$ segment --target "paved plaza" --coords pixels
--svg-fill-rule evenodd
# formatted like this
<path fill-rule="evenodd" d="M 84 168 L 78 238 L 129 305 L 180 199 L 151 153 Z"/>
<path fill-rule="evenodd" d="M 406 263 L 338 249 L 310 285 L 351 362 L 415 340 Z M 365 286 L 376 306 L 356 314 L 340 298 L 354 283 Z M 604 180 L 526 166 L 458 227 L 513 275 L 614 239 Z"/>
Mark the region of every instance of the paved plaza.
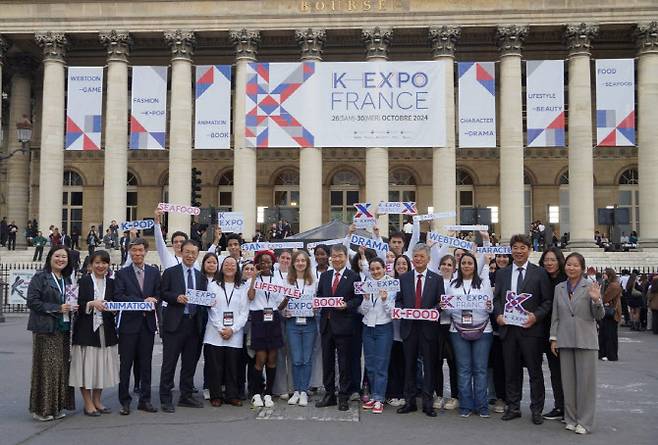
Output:
<path fill-rule="evenodd" d="M 658 337 L 646 332 L 633 332 L 620 327 L 620 362 L 598 362 L 598 386 L 597 425 L 594 434 L 582 437 L 566 431 L 560 422 L 546 421 L 541 427 L 531 424 L 526 380 L 522 418 L 509 422 L 500 421 L 500 414 L 493 414 L 489 420 L 474 416 L 464 420 L 455 411 L 440 411 L 437 418 L 429 419 L 420 412 L 408 415 L 397 415 L 392 407 L 387 407 L 383 415 L 364 414 L 353 401 L 349 412 L 341 413 L 334 408 L 290 407 L 283 401 L 278 401 L 272 410 L 255 411 L 246 406 L 241 408 L 226 406 L 212 408 L 207 401 L 204 409 L 178 408 L 175 414 L 149 414 L 135 410 L 127 417 L 118 415 L 117 389 L 105 391 L 103 401 L 115 412 L 98 418 L 83 417 L 81 397 L 77 394 L 77 410 L 60 421 L 41 423 L 33 421 L 28 413 L 31 355 L 31 334 L 25 330 L 27 319 L 26 315 L 8 314 L 6 323 L 0 324 L 0 429 L 0 445 L 81 443 L 106 444 L 220 444 L 239 443 L 247 445 L 260 443 L 273 444 L 350 444 L 365 443 L 396 444 L 406 442 L 415 444 L 528 444 L 594 444 L 655 445 L 658 441 Z M 154 350 L 154 401 L 156 408 L 162 347 L 159 343 Z M 553 407 L 548 370 L 545 365 L 547 408 Z M 201 386 L 201 364 L 196 375 L 196 385 Z"/>

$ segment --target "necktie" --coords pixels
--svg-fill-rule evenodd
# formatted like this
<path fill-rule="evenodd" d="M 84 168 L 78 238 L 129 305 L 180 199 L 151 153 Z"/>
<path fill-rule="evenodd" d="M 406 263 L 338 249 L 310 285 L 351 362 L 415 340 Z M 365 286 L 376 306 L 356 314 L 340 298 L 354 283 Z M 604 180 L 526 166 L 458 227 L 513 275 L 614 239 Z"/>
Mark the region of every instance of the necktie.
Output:
<path fill-rule="evenodd" d="M 192 271 L 191 269 L 187 269 L 187 288 L 190 289 L 194 289 L 194 283 L 192 275 Z M 184 313 L 187 313 L 193 316 L 196 311 L 196 306 L 194 305 L 186 304 L 185 310 Z"/>
<path fill-rule="evenodd" d="M 518 275 L 517 277 L 516 292 L 517 294 L 521 292 L 522 285 L 523 281 L 523 274 L 524 268 L 522 267 L 518 267 L 520 268 L 517 268 Z"/>
<path fill-rule="evenodd" d="M 137 271 L 137 277 L 140 288 L 140 289 L 143 293 L 144 287 L 144 279 L 143 270 L 138 268 Z"/>
<path fill-rule="evenodd" d="M 422 274 L 419 274 L 417 280 L 415 294 L 415 307 L 416 309 L 420 309 L 422 304 Z"/>
<path fill-rule="evenodd" d="M 335 295 L 340 279 L 340 274 L 338 271 L 334 274 L 334 278 L 332 284 L 332 295 Z"/>

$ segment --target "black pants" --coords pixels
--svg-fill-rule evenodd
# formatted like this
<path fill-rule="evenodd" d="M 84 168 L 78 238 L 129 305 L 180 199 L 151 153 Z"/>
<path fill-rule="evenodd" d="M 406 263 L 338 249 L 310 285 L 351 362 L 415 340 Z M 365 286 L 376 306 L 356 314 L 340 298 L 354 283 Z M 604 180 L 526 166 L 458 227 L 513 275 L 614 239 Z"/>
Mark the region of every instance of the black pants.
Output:
<path fill-rule="evenodd" d="M 436 393 L 438 397 L 442 397 L 444 388 L 443 365 L 444 358 L 446 360 L 449 369 L 450 391 L 450 397 L 457 399 L 458 397 L 458 381 L 456 365 L 452 345 L 449 339 L 449 331 L 450 325 L 439 325 L 439 331 L 437 365 L 435 372 L 436 376 Z"/>
<path fill-rule="evenodd" d="M 93 254 L 95 250 L 95 246 L 91 245 L 89 245 L 88 248 L 88 254 L 91 255 Z"/>
<path fill-rule="evenodd" d="M 554 397 L 554 407 L 564 412 L 564 395 L 562 385 L 560 363 L 559 355 L 555 356 L 550 349 L 550 341 L 546 341 L 544 351 L 546 355 L 550 371 L 551 385 Z"/>
<path fill-rule="evenodd" d="M 211 399 L 222 399 L 231 400 L 239 398 L 238 385 L 238 369 L 241 359 L 242 349 L 222 346 L 216 346 L 204 344 L 204 356 L 206 357 L 208 365 L 208 387 Z M 225 387 L 224 397 L 222 398 L 221 387 L 223 383 Z"/>
<path fill-rule="evenodd" d="M 658 335 L 658 310 L 655 310 L 651 309 L 652 315 L 652 330 L 653 334 Z"/>
<path fill-rule="evenodd" d="M 338 359 L 339 377 L 339 388 L 338 395 L 341 400 L 346 400 L 349 396 L 349 390 L 351 386 L 351 372 L 349 360 L 353 350 L 351 345 L 354 340 L 354 336 L 335 336 L 331 331 L 331 327 L 327 327 L 326 331 L 321 334 L 323 372 L 323 384 L 325 388 L 326 394 L 333 396 L 335 393 L 335 360 L 336 354 Z"/>
<path fill-rule="evenodd" d="M 15 233 L 13 234 L 9 234 L 8 239 L 8 250 L 15 250 L 16 240 L 16 235 Z"/>
<path fill-rule="evenodd" d="M 618 323 L 613 317 L 604 317 L 599 323 L 599 359 L 606 358 L 611 361 L 618 361 Z"/>
<path fill-rule="evenodd" d="M 496 396 L 497 399 L 506 400 L 505 370 L 502 347 L 502 342 L 499 335 L 494 335 L 489 358 L 489 366 L 493 371 L 493 379 Z"/>
<path fill-rule="evenodd" d="M 122 405 L 130 403 L 132 399 L 130 395 L 130 383 L 131 369 L 137 357 L 139 359 L 140 381 L 140 402 L 150 402 L 151 396 L 151 377 L 152 355 L 154 340 L 154 334 L 149 329 L 145 318 L 138 334 L 120 334 L 119 339 L 120 369 L 119 400 Z"/>
<path fill-rule="evenodd" d="M 161 403 L 172 403 L 172 390 L 174 387 L 174 382 L 175 372 L 179 357 L 181 357 L 181 366 L 179 387 L 181 398 L 191 397 L 193 389 L 194 377 L 198 356 L 197 351 L 200 343 L 196 323 L 194 316 L 184 315 L 176 331 L 163 333 L 163 361 L 161 371 L 159 394 Z"/>
<path fill-rule="evenodd" d="M 438 347 L 437 346 L 438 340 L 427 339 L 423 335 L 420 326 L 412 326 L 410 333 L 403 341 L 403 346 L 405 362 L 405 395 L 406 403 L 412 406 L 416 406 L 416 397 L 417 391 L 416 382 L 417 360 L 420 354 L 422 358 L 424 372 L 423 373 L 422 395 L 423 401 L 423 408 L 431 409 L 433 401 L 433 394 L 435 387 L 435 372 Z"/>
<path fill-rule="evenodd" d="M 625 324 L 629 324 L 630 319 L 630 315 L 628 307 L 628 304 L 626 296 L 626 292 L 622 292 L 620 300 L 623 319 Z"/>
<path fill-rule="evenodd" d="M 35 249 L 32 262 L 33 261 L 42 261 L 42 256 L 44 248 L 43 244 L 39 246 L 36 246 Z"/>
<path fill-rule="evenodd" d="M 532 413 L 541 413 L 544 407 L 545 391 L 542 368 L 543 337 L 527 337 L 523 328 L 508 325 L 506 335 L 502 342 L 503 355 L 505 366 L 506 388 L 506 400 L 510 409 L 519 411 L 522 392 L 522 381 L 523 365 L 527 366 L 530 382 L 531 402 L 530 406 Z"/>
<path fill-rule="evenodd" d="M 403 343 L 400 341 L 393 341 L 391 351 L 391 355 L 389 363 L 387 389 L 386 393 L 388 398 L 398 398 L 396 399 L 404 398 L 404 385 L 405 379 L 404 368 L 405 364 L 404 360 Z"/>
<path fill-rule="evenodd" d="M 351 347 L 349 360 L 350 376 L 350 386 L 348 389 L 349 394 L 355 393 L 359 393 L 361 389 L 362 378 L 361 371 L 361 364 L 363 340 L 362 337 L 363 330 L 362 315 L 353 317 L 355 335 L 350 343 Z M 368 374 L 364 372 L 364 380 Z"/>

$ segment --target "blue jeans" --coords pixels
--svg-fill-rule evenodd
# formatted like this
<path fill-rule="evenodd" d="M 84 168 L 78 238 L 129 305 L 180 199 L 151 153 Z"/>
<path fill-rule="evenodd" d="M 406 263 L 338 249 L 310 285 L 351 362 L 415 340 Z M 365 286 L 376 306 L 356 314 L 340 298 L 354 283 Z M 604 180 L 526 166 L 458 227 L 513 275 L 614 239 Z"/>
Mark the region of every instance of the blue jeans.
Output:
<path fill-rule="evenodd" d="M 454 351 L 458 374 L 459 400 L 460 410 L 469 411 L 477 411 L 480 413 L 488 413 L 487 386 L 487 368 L 489 353 L 494 336 L 490 333 L 484 333 L 478 340 L 472 341 L 464 340 L 459 333 L 450 332 L 450 336 Z"/>
<path fill-rule="evenodd" d="M 383 402 L 385 397 L 388 379 L 388 369 L 393 339 L 393 322 L 372 327 L 363 326 L 363 344 L 365 359 L 365 365 L 368 375 L 372 400 Z"/>
<path fill-rule="evenodd" d="M 296 317 L 286 320 L 286 326 L 288 346 L 292 362 L 293 387 L 295 391 L 304 392 L 308 392 L 312 369 L 312 355 L 315 343 L 315 339 L 317 331 L 316 320 L 314 317 L 306 317 L 306 325 L 300 325 L 296 323 Z"/>

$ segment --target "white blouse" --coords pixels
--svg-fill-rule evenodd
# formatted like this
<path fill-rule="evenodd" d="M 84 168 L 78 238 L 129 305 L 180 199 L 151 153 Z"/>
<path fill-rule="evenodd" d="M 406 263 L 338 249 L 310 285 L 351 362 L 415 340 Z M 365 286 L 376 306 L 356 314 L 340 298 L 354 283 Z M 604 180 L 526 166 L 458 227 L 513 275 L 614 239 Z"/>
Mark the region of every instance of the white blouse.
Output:
<path fill-rule="evenodd" d="M 284 295 L 272 292 L 267 292 L 263 290 L 255 290 L 255 298 L 249 302 L 249 311 L 261 311 L 267 308 L 271 308 L 275 311 L 277 311 L 279 305 L 283 300 Z M 274 275 L 266 276 L 260 276 L 253 278 L 257 281 L 279 285 L 287 285 L 287 280 L 280 278 L 278 271 L 274 271 Z M 248 283 L 249 286 L 252 283 Z"/>
<path fill-rule="evenodd" d="M 388 292 L 386 300 L 382 301 L 379 294 L 371 294 L 365 295 L 361 304 L 358 310 L 363 316 L 363 324 L 369 327 L 373 327 L 390 323 L 392 321 L 391 314 L 392 310 L 395 306 L 395 302 L 396 292 Z"/>
<path fill-rule="evenodd" d="M 208 284 L 208 291 L 216 294 L 216 302 L 214 306 L 208 308 L 208 320 L 204 337 L 204 343 L 216 346 L 222 346 L 236 348 L 243 348 L 243 329 L 247 321 L 249 312 L 247 301 L 247 286 L 245 283 L 235 288 L 234 283 L 226 283 L 223 289 L 217 282 L 213 281 Z M 230 339 L 225 340 L 219 335 L 219 331 L 225 327 L 229 327 L 233 330 L 233 334 Z M 228 312 L 232 312 L 232 326 L 225 326 L 224 322 L 225 320 L 224 314 Z"/>

